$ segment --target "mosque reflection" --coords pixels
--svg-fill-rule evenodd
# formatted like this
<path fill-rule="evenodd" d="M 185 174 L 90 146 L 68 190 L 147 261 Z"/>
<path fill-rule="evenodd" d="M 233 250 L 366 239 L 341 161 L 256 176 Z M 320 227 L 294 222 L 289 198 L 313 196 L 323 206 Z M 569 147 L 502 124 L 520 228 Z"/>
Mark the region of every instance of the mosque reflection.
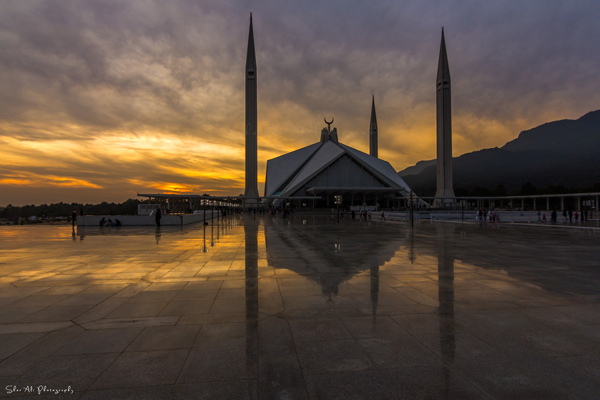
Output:
<path fill-rule="evenodd" d="M 276 219 L 272 224 L 266 224 L 264 230 L 268 264 L 277 270 L 294 272 L 320 286 L 322 294 L 329 300 L 335 302 L 335 298 L 340 292 L 340 286 L 349 281 L 354 277 L 368 271 L 370 276 L 372 300 L 375 308 L 377 303 L 377 295 L 379 291 L 379 267 L 392 259 L 400 247 L 404 245 L 404 239 L 398 238 L 386 238 L 386 240 L 376 240 L 376 238 L 365 238 L 364 230 L 336 226 L 322 226 L 323 230 L 316 235 L 313 229 L 302 229 L 305 225 L 290 228 Z"/>
<path fill-rule="evenodd" d="M 393 258 L 397 269 L 399 255 L 407 269 L 413 269 L 418 256 L 414 248 L 415 238 L 412 230 L 408 229 L 405 236 L 400 234 L 380 240 L 375 231 L 341 228 L 334 226 L 319 225 L 319 235 L 312 229 L 301 229 L 311 225 L 301 221 L 297 225 L 279 220 L 244 219 L 245 256 L 246 332 L 246 359 L 248 371 L 257 367 L 258 328 L 263 310 L 263 298 L 259 293 L 259 238 L 264 234 L 267 261 L 268 265 L 291 279 L 307 281 L 320 288 L 322 302 L 337 308 L 336 300 L 346 289 L 345 285 L 358 276 L 364 277 L 356 287 L 368 292 L 373 328 L 378 324 L 378 307 L 380 296 L 380 279 L 386 279 L 379 273 Z M 454 316 L 454 260 L 453 247 L 454 227 L 448 224 L 437 226 L 434 242 L 428 241 L 426 249 L 418 251 L 425 256 L 437 258 L 438 297 L 439 305 L 433 316 L 439 320 L 439 344 L 444 365 L 441 380 L 446 399 L 451 397 L 452 377 L 451 366 L 454 361 L 456 348 Z M 363 317 L 368 316 L 365 309 L 359 313 Z M 261 341 L 270 340 L 261 336 Z M 383 311 L 381 318 L 387 313 Z M 385 324 L 380 328 L 385 329 Z"/>

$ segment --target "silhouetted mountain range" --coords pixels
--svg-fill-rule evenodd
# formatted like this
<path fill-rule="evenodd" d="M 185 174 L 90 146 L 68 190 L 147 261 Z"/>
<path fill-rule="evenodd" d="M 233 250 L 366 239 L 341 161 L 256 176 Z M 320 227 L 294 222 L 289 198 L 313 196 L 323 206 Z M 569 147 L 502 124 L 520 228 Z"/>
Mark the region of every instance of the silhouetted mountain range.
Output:
<path fill-rule="evenodd" d="M 493 190 L 501 185 L 509 191 L 514 192 L 528 182 L 538 188 L 546 188 L 550 186 L 562 186 L 575 189 L 591 187 L 600 183 L 600 110 L 589 113 L 576 120 L 562 120 L 548 123 L 520 133 L 518 137 L 499 148 L 484 149 L 453 158 L 454 184 L 455 191 L 467 190 L 471 191 L 475 188 L 486 188 Z M 420 196 L 430 196 L 435 194 L 436 182 L 436 160 L 418 162 L 416 165 L 399 172 L 408 185 Z"/>

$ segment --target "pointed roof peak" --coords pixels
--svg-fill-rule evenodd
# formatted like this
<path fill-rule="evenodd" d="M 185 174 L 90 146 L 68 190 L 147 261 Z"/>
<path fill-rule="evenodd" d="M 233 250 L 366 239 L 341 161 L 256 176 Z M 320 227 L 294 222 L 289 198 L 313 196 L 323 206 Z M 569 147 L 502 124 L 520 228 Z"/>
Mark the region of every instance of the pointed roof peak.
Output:
<path fill-rule="evenodd" d="M 247 56 L 246 63 L 246 70 L 256 70 L 256 63 L 255 50 L 253 33 L 252 12 L 250 12 L 249 37 L 248 38 Z"/>
<path fill-rule="evenodd" d="M 442 27 L 441 41 L 440 48 L 438 69 L 437 78 L 437 82 L 446 81 L 450 82 L 450 76 L 449 67 L 447 55 L 444 32 L 444 27 Z"/>
<path fill-rule="evenodd" d="M 374 95 L 372 97 L 372 106 L 370 124 L 370 129 L 377 128 L 377 123 L 376 112 L 375 108 Z"/>

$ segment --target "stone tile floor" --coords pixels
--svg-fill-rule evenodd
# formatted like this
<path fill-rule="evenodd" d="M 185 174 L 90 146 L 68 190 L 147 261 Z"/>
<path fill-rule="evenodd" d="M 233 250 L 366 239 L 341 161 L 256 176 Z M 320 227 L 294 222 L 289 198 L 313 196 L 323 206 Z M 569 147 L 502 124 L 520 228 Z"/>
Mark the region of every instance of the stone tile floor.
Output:
<path fill-rule="evenodd" d="M 600 230 L 592 228 L 571 229 L 463 223 L 420 222 L 412 230 L 408 224 L 343 220 L 339 226 L 329 213 L 302 213 L 286 219 L 246 215 L 214 221 L 215 225 L 153 228 L 79 228 L 55 226 L 0 227 L 0 398 L 133 399 L 338 399 L 598 399 L 600 388 Z M 72 389 L 74 393 L 36 393 L 42 385 L 49 389 Z"/>

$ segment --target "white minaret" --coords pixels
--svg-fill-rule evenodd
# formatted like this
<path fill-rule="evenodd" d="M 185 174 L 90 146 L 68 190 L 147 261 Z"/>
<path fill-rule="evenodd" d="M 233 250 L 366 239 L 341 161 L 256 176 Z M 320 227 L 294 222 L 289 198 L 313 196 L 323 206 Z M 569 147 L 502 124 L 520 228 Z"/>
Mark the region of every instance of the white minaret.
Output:
<path fill-rule="evenodd" d="M 373 94 L 372 102 L 372 106 L 370 122 L 369 135 L 369 141 L 370 155 L 374 157 L 378 157 L 378 134 L 377 121 L 375 107 L 374 98 Z"/>
<path fill-rule="evenodd" d="M 442 27 L 442 34 L 436 85 L 437 148 L 437 184 L 436 197 L 444 197 L 445 199 L 437 199 L 433 205 L 440 206 L 444 203 L 453 203 L 455 195 L 453 189 L 452 158 L 452 134 L 451 111 L 451 83 L 445 43 L 444 32 Z"/>
<path fill-rule="evenodd" d="M 245 189 L 244 196 L 247 198 L 254 198 L 258 197 L 257 173 L 257 76 L 255 51 L 253 34 L 252 15 L 250 13 L 250 23 L 246 64 L 246 108 L 245 119 L 246 123 L 245 132 L 245 144 L 246 148 L 245 159 Z M 246 204 L 256 203 L 256 200 L 247 200 Z"/>

